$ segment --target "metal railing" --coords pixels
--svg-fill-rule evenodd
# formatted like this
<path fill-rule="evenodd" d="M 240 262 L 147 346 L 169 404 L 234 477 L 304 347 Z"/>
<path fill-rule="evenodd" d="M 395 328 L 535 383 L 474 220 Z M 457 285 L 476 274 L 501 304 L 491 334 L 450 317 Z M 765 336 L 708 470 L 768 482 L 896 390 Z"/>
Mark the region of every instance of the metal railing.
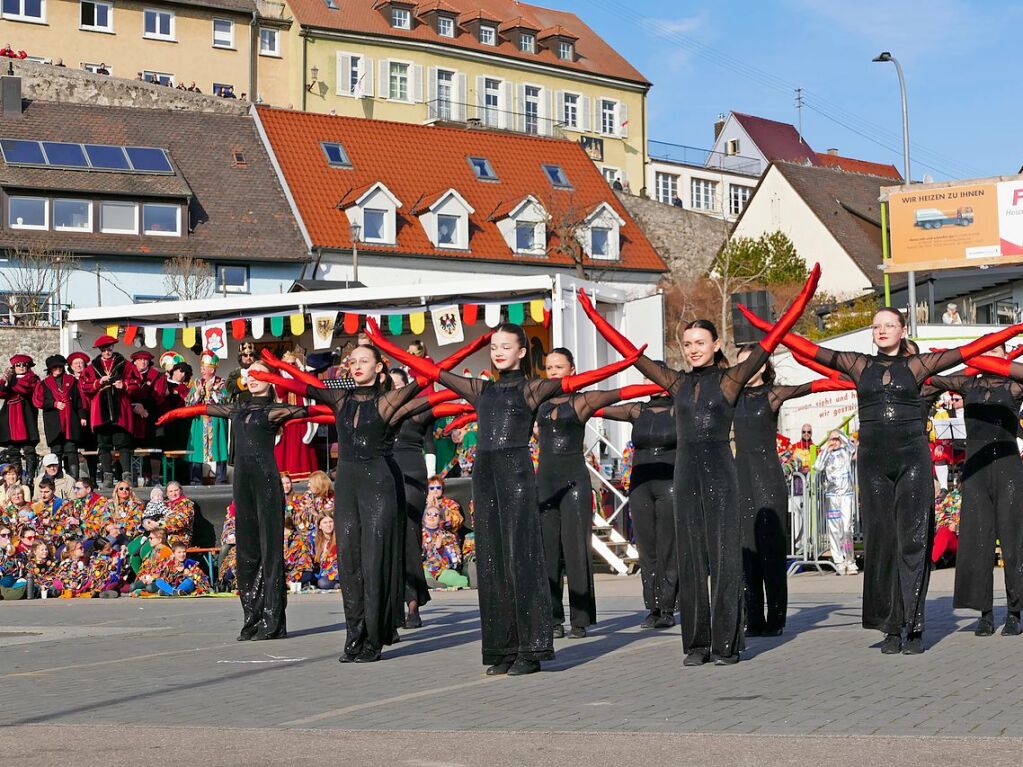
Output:
<path fill-rule="evenodd" d="M 503 130 L 549 137 L 564 138 L 564 123 L 554 119 L 533 114 L 500 109 L 493 107 L 441 98 L 427 101 L 428 120 L 456 124 L 471 128 Z"/>
<path fill-rule="evenodd" d="M 764 170 L 760 159 L 738 155 L 731 155 L 710 150 L 665 142 L 650 140 L 648 144 L 648 151 L 651 159 L 715 169 L 758 178 Z"/>
<path fill-rule="evenodd" d="M 790 522 L 789 563 L 788 572 L 790 576 L 805 568 L 815 569 L 823 574 L 825 566 L 837 572 L 837 568 L 832 560 L 823 558 L 830 551 L 831 545 L 828 533 L 828 507 L 826 494 L 824 490 L 824 474 L 811 469 L 808 476 L 797 472 L 789 477 L 788 493 Z M 852 536 L 853 543 L 863 540 L 859 517 L 859 498 L 856 463 L 854 458 L 851 463 L 853 488 L 851 518 Z M 797 482 L 801 485 L 801 492 L 797 492 Z"/>
<path fill-rule="evenodd" d="M 0 328 L 9 327 L 58 327 L 61 322 L 62 310 L 70 307 L 65 304 L 58 304 L 54 296 L 22 299 L 11 294 L 0 293 Z"/>

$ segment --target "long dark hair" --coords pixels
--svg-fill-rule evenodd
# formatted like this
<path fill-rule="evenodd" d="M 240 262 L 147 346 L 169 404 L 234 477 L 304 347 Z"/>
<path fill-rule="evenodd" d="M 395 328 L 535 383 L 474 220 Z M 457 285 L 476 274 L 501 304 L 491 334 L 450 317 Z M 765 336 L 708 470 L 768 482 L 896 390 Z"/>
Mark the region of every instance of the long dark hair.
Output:
<path fill-rule="evenodd" d="M 376 363 L 380 363 L 384 365 L 377 377 L 376 385 L 379 390 L 383 392 L 387 392 L 393 390 L 394 386 L 393 381 L 391 378 L 382 353 L 377 347 L 371 344 L 360 344 L 355 348 L 363 348 L 370 351 L 374 358 Z"/>
<path fill-rule="evenodd" d="M 686 324 L 682 331 L 693 329 L 700 329 L 708 331 L 715 342 L 719 339 L 717 328 L 711 321 L 704 319 L 697 319 Z M 714 355 L 713 365 L 720 367 L 727 367 L 728 363 L 724 352 L 719 348 Z"/>
<path fill-rule="evenodd" d="M 763 384 L 769 386 L 774 384 L 776 380 L 776 371 L 770 358 L 768 358 L 764 364 L 764 372 L 762 378 Z M 744 344 L 737 347 L 737 352 L 741 354 L 744 350 L 752 353 L 757 344 Z"/>
<path fill-rule="evenodd" d="M 500 324 L 494 328 L 493 333 L 507 333 L 515 335 L 519 346 L 529 352 L 529 339 L 523 327 L 519 324 L 506 322 Z M 520 361 L 520 369 L 527 378 L 532 375 L 532 367 L 528 352 Z"/>
<path fill-rule="evenodd" d="M 572 368 L 576 367 L 573 353 L 568 349 L 564 347 L 557 347 L 550 350 L 546 355 L 554 354 L 558 354 L 566 358 Z"/>
<path fill-rule="evenodd" d="M 890 307 L 882 307 L 875 312 L 875 316 L 883 312 L 889 313 L 895 316 L 898 320 L 904 331 L 907 327 L 907 322 L 905 316 L 897 309 Z M 918 346 L 916 351 L 912 350 L 909 345 L 909 341 L 904 335 L 900 340 L 898 352 L 896 356 L 911 356 L 919 353 Z"/>

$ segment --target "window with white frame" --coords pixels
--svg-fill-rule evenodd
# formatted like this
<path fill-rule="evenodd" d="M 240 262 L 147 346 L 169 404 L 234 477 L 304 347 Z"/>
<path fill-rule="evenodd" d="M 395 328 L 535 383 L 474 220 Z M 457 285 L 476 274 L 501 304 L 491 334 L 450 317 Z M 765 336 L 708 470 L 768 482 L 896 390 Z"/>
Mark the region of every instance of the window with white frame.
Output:
<path fill-rule="evenodd" d="M 368 208 L 363 210 L 363 224 L 361 232 L 361 240 L 367 242 L 388 242 L 386 221 L 387 211 L 380 209 Z"/>
<path fill-rule="evenodd" d="M 602 166 L 601 171 L 602 175 L 609 185 L 613 185 L 616 181 L 621 183 L 621 171 L 617 168 L 606 166 Z"/>
<path fill-rule="evenodd" d="M 411 28 L 411 14 L 408 8 L 399 8 L 395 7 L 391 9 L 391 26 L 394 28 L 407 30 Z"/>
<path fill-rule="evenodd" d="M 350 65 L 348 74 L 349 84 L 349 93 L 356 95 L 362 92 L 360 81 L 364 64 L 364 58 L 360 55 L 352 55 L 350 58 Z"/>
<path fill-rule="evenodd" d="M 454 18 L 450 16 L 441 14 L 442 15 L 438 15 L 436 24 L 437 34 L 444 37 L 453 38 L 455 35 L 455 25 Z"/>
<path fill-rule="evenodd" d="M 334 167 L 351 168 L 352 164 L 348 155 L 343 145 L 336 142 L 321 142 L 321 146 L 327 159 L 329 165 Z"/>
<path fill-rule="evenodd" d="M 83 70 L 96 74 L 100 74 L 113 75 L 113 68 L 103 63 L 98 63 L 82 62 L 81 66 Z"/>
<path fill-rule="evenodd" d="M 46 23 L 46 0 L 2 0 L 2 17 L 8 19 L 40 23 Z"/>
<path fill-rule="evenodd" d="M 460 216 L 445 214 L 441 214 L 436 216 L 437 222 L 437 242 L 439 247 L 459 247 L 459 236 L 458 232 Z"/>
<path fill-rule="evenodd" d="M 280 29 L 261 27 L 259 31 L 259 54 L 264 56 L 281 57 L 280 46 Z"/>
<path fill-rule="evenodd" d="M 534 253 L 537 249 L 537 223 L 528 221 L 520 221 L 515 224 L 515 251 L 521 253 Z"/>
<path fill-rule="evenodd" d="M 574 47 L 573 43 L 566 41 L 560 41 L 558 44 L 557 54 L 559 59 L 570 61 L 574 59 Z"/>
<path fill-rule="evenodd" d="M 108 32 L 113 32 L 113 7 L 112 3 L 95 0 L 80 0 L 80 28 L 87 31 Z"/>
<path fill-rule="evenodd" d="M 249 293 L 249 267 L 245 265 L 216 265 L 216 292 L 221 293 Z"/>
<path fill-rule="evenodd" d="M 375 244 L 393 244 L 396 238 L 397 220 L 397 210 L 402 204 L 384 184 L 377 182 L 355 200 L 345 206 L 345 213 L 351 226 L 357 231 L 357 237 L 360 242 Z"/>
<path fill-rule="evenodd" d="M 179 236 L 181 228 L 181 206 L 170 204 L 144 203 L 143 208 L 143 230 L 146 235 L 157 236 Z"/>
<path fill-rule="evenodd" d="M 740 146 L 740 139 L 734 138 L 730 139 L 726 142 L 726 155 L 734 156 L 739 154 Z"/>
<path fill-rule="evenodd" d="M 100 203 L 100 232 L 111 234 L 138 234 L 138 207 L 136 203 L 126 202 L 105 201 Z"/>
<path fill-rule="evenodd" d="M 716 210 L 716 182 L 704 179 L 694 178 L 691 181 L 691 202 L 692 208 L 700 210 Z"/>
<path fill-rule="evenodd" d="M 489 181 L 497 181 L 498 179 L 489 160 L 484 157 L 469 156 L 468 161 L 477 179 Z"/>
<path fill-rule="evenodd" d="M 452 106 L 454 99 L 454 87 L 455 73 L 449 70 L 439 69 L 436 72 L 436 103 L 435 115 L 440 119 L 449 121 L 452 117 Z"/>
<path fill-rule="evenodd" d="M 232 49 L 234 48 L 234 24 L 231 20 L 219 18 L 213 18 L 213 47 Z"/>
<path fill-rule="evenodd" d="M 600 121 L 600 133 L 607 135 L 618 135 L 618 102 L 610 99 L 600 99 L 599 103 Z"/>
<path fill-rule="evenodd" d="M 92 204 L 89 200 L 71 199 L 58 199 L 53 200 L 53 228 L 57 231 L 80 232 L 92 232 Z"/>
<path fill-rule="evenodd" d="M 534 33 L 522 32 L 519 38 L 519 47 L 520 51 L 528 53 L 536 53 L 536 39 Z"/>
<path fill-rule="evenodd" d="M 501 81 L 493 78 L 485 78 L 484 82 L 483 115 L 484 124 L 490 127 L 498 127 L 500 120 Z"/>
<path fill-rule="evenodd" d="M 655 172 L 655 187 L 656 199 L 660 202 L 667 204 L 673 204 L 678 196 L 678 187 L 679 175 L 661 172 Z"/>
<path fill-rule="evenodd" d="M 144 9 L 144 38 L 175 41 L 175 12 L 153 9 Z"/>
<path fill-rule="evenodd" d="M 410 101 L 409 74 L 410 64 L 393 61 L 389 63 L 389 79 L 388 98 L 392 100 L 405 101 Z"/>
<path fill-rule="evenodd" d="M 751 187 L 741 185 L 731 184 L 729 187 L 729 211 L 730 215 L 737 216 L 742 213 L 751 195 L 752 190 Z"/>
<path fill-rule="evenodd" d="M 36 197 L 10 196 L 8 200 L 8 227 L 18 229 L 47 229 L 49 225 L 49 202 L 47 198 Z"/>
<path fill-rule="evenodd" d="M 626 223 L 610 204 L 603 202 L 585 220 L 586 226 L 577 233 L 577 237 L 589 257 L 598 260 L 618 260 L 620 256 L 620 228 Z"/>
<path fill-rule="evenodd" d="M 524 96 L 523 112 L 524 114 L 524 132 L 537 135 L 540 131 L 540 109 L 541 87 L 526 85 L 523 90 Z"/>
<path fill-rule="evenodd" d="M 611 231 L 609 227 L 594 226 L 590 228 L 591 248 L 590 257 L 597 259 L 608 259 L 613 257 L 611 253 L 610 242 Z"/>
<path fill-rule="evenodd" d="M 545 164 L 542 167 L 548 179 L 553 186 L 557 188 L 562 188 L 571 189 L 572 186 L 563 169 L 559 165 Z"/>
<path fill-rule="evenodd" d="M 174 83 L 174 78 L 173 74 L 148 70 L 143 70 L 143 78 L 145 82 L 154 83 L 165 86 L 172 86 Z"/>
<path fill-rule="evenodd" d="M 561 121 L 564 127 L 572 129 L 579 129 L 580 125 L 580 97 L 578 94 L 565 92 L 562 97 L 563 99 Z"/>
<path fill-rule="evenodd" d="M 481 24 L 479 27 L 479 42 L 484 45 L 495 46 L 497 41 L 497 31 L 495 26 L 487 24 Z"/>

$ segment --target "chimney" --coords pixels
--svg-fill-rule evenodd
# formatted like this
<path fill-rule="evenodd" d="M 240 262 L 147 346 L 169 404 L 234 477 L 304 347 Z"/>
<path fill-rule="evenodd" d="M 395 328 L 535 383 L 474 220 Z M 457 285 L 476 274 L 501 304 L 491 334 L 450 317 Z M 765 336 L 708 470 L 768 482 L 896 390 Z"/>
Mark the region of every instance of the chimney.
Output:
<path fill-rule="evenodd" d="M 838 156 L 839 152 L 840 151 L 836 148 L 831 148 L 827 149 L 827 154 L 831 156 Z"/>
<path fill-rule="evenodd" d="M 714 139 L 715 143 L 720 134 L 726 121 L 726 117 L 723 113 L 719 113 L 716 120 L 714 124 Z"/>
<path fill-rule="evenodd" d="M 22 112 L 22 87 L 21 78 L 17 76 L 4 76 L 0 78 L 0 105 L 2 105 L 2 116 L 5 118 L 16 118 L 21 116 Z"/>

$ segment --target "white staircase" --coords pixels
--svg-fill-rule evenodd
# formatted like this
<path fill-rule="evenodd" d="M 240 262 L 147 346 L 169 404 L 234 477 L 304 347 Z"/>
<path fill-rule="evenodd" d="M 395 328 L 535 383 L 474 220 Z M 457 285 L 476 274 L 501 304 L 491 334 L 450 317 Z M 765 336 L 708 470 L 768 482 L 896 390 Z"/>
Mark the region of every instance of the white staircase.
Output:
<path fill-rule="evenodd" d="M 596 501 L 600 494 L 594 493 L 595 501 L 591 539 L 592 550 L 619 575 L 627 575 L 633 571 L 638 561 L 638 553 L 634 545 L 618 532 L 611 524 L 622 512 L 628 503 L 628 498 L 605 477 L 602 472 L 596 469 L 587 460 L 587 468 L 599 482 L 615 499 L 614 512 L 606 519 L 597 511 Z M 591 451 L 595 450 L 601 442 L 613 453 L 622 458 L 622 452 L 589 422 L 586 426 L 597 436 L 598 442 L 591 447 Z"/>

